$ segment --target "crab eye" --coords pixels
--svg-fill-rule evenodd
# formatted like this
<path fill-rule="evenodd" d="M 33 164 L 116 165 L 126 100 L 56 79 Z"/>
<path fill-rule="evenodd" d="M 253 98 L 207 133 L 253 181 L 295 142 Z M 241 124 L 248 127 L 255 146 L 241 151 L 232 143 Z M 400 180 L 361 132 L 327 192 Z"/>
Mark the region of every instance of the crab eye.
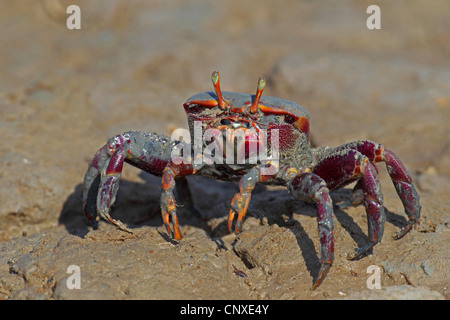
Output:
<path fill-rule="evenodd" d="M 250 128 L 250 123 L 247 121 L 241 123 L 244 128 Z"/>
<path fill-rule="evenodd" d="M 219 122 L 223 125 L 231 125 L 231 121 L 227 119 L 223 119 Z"/>

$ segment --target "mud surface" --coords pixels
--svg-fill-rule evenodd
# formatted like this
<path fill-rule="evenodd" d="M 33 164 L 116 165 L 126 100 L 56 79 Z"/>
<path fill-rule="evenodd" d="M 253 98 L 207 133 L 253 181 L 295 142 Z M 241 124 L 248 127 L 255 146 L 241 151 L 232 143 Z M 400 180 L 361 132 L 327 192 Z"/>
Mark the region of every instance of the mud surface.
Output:
<path fill-rule="evenodd" d="M 381 2 L 381 30 L 368 30 L 366 25 L 368 1 L 225 1 L 206 4 L 202 1 L 77 1 L 81 9 L 81 30 L 67 30 L 65 9 L 72 1 L 21 1 L 0 2 L 0 246 L 0 298 L 25 299 L 311 299 L 344 298 L 367 299 L 450 298 L 450 214 L 450 59 L 450 4 L 447 0 Z M 129 130 L 155 131 L 168 135 L 176 128 L 188 128 L 181 103 L 194 94 L 211 90 L 210 72 L 220 70 L 222 90 L 254 93 L 258 75 L 266 76 L 267 84 L 264 94 L 296 101 L 310 112 L 313 142 L 333 146 L 357 139 L 370 139 L 386 145 L 403 160 L 418 188 L 423 208 L 420 225 L 399 241 L 390 236 L 407 223 L 402 206 L 383 164 L 379 168 L 387 217 L 384 239 L 370 254 L 356 261 L 347 261 L 346 254 L 368 242 L 365 208 L 339 206 L 350 199 L 351 187 L 332 193 L 335 206 L 335 264 L 318 290 L 310 290 L 319 268 L 316 206 L 292 198 L 284 188 L 256 187 L 241 235 L 226 234 L 227 207 L 238 185 L 194 177 L 189 177 L 201 218 L 182 210 L 179 215 L 184 239 L 178 243 L 168 240 L 159 213 L 160 179 L 126 165 L 112 216 L 128 224 L 135 232 L 132 236 L 103 221 L 95 232 L 84 225 L 81 216 L 81 183 L 89 161 L 110 136 Z M 78 265 L 81 272 L 81 290 L 68 290 L 69 265 Z M 382 290 L 368 290 L 368 266 L 379 266 Z"/>

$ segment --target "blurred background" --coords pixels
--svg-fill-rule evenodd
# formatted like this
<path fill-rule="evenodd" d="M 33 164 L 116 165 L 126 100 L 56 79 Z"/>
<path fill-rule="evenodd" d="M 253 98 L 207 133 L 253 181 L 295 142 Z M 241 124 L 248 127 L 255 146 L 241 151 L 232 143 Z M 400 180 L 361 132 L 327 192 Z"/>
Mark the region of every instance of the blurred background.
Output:
<path fill-rule="evenodd" d="M 418 0 L 374 1 L 350 0 L 330 1 L 292 0 L 266 1 L 134 0 L 130 1 L 110 0 L 82 1 L 68 0 L 12 1 L 0 0 L 0 240 L 6 240 L 56 226 L 61 217 L 79 217 L 81 210 L 79 202 L 80 186 L 88 163 L 96 151 L 111 136 L 129 130 L 155 131 L 169 135 L 175 128 L 188 128 L 182 105 L 185 100 L 196 93 L 212 90 L 210 77 L 213 70 L 220 71 L 222 90 L 254 93 L 258 76 L 268 79 L 264 94 L 295 101 L 310 111 L 312 136 L 315 144 L 335 146 L 356 139 L 370 139 L 384 144 L 398 154 L 417 183 L 423 201 L 424 213 L 438 222 L 448 216 L 450 165 L 450 2 L 446 0 L 422 1 Z M 151 198 L 157 202 L 159 191 L 124 185 L 122 192 L 143 205 Z M 385 202 L 401 213 L 401 204 L 384 170 L 380 173 L 385 187 Z M 73 3 L 81 8 L 81 30 L 68 30 L 66 8 Z M 377 4 L 381 10 L 381 30 L 369 30 L 366 26 L 368 5 Z M 140 183 L 144 180 L 138 171 L 127 166 L 123 177 L 125 181 Z M 198 183 L 196 190 L 207 195 L 209 191 Z"/>

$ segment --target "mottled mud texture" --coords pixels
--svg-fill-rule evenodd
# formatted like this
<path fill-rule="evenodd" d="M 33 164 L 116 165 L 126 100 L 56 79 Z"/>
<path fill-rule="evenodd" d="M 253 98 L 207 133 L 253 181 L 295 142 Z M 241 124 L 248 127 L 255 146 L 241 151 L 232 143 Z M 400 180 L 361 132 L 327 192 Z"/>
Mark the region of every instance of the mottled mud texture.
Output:
<path fill-rule="evenodd" d="M 437 0 L 431 5 L 422 1 L 381 2 L 381 30 L 366 29 L 368 1 L 325 2 L 297 1 L 229 1 L 209 3 L 202 1 L 78 1 L 82 14 L 81 30 L 67 30 L 65 9 L 72 1 L 28 1 L 0 2 L 0 135 L 0 299 L 420 299 L 449 299 L 450 181 L 450 40 L 449 1 Z M 97 231 L 87 227 L 82 220 L 81 197 L 83 176 L 94 153 L 113 136 L 131 129 L 168 135 L 175 129 L 188 127 L 183 102 L 198 92 L 211 91 L 210 72 L 220 70 L 222 90 L 254 94 L 256 77 L 265 76 L 267 84 L 263 94 L 294 101 L 308 110 L 313 144 L 333 147 L 362 138 L 374 141 L 393 151 L 407 167 L 421 198 L 422 212 L 420 224 L 398 241 L 391 237 L 408 223 L 406 214 L 385 166 L 378 165 L 386 221 L 383 240 L 368 254 L 354 261 L 347 260 L 348 253 L 369 243 L 364 205 L 352 207 L 353 185 L 330 193 L 334 204 L 334 263 L 320 287 L 310 291 L 320 269 L 316 205 L 293 199 L 285 187 L 255 186 L 241 234 L 227 234 L 227 216 L 231 200 L 239 188 L 236 182 L 219 182 L 200 177 L 188 177 L 200 216 L 188 206 L 180 207 L 178 214 L 183 240 L 172 242 L 165 232 L 159 207 L 161 180 L 126 164 L 111 217 L 122 221 L 135 232 L 129 234 L 102 220 Z M 67 288 L 68 266 L 77 264 L 81 271 L 81 290 Z M 381 290 L 367 288 L 367 268 L 373 264 L 380 268 Z"/>

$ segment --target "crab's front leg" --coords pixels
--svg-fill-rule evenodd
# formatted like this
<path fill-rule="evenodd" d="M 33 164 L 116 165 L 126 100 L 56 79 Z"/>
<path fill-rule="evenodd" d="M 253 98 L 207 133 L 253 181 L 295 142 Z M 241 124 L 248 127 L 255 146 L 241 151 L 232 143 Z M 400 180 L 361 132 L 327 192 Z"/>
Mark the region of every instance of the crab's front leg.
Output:
<path fill-rule="evenodd" d="M 112 218 L 109 213 L 111 207 L 115 201 L 116 196 L 119 186 L 119 182 L 122 172 L 125 155 L 125 149 L 129 150 L 126 146 L 129 140 L 122 135 L 118 135 L 110 139 L 103 147 L 99 149 L 90 163 L 84 179 L 82 201 L 83 199 L 83 210 L 84 216 L 88 223 L 95 226 L 97 223 L 97 213 L 104 219 L 115 225 L 120 229 L 131 233 L 131 231 L 121 222 Z"/>
<path fill-rule="evenodd" d="M 183 177 L 187 175 L 195 174 L 198 169 L 199 168 L 195 169 L 193 165 L 183 163 L 178 165 L 170 162 L 164 170 L 162 177 L 162 183 L 161 206 L 162 218 L 167 231 L 169 235 L 177 240 L 181 240 L 182 236 L 179 227 L 177 216 L 177 206 L 174 194 L 175 184 L 176 186 L 175 179 L 177 177 Z M 173 227 L 173 231 L 171 230 L 170 221 L 172 222 Z"/>
<path fill-rule="evenodd" d="M 235 234 L 239 233 L 242 227 L 242 222 L 248 208 L 251 196 L 251 192 L 252 192 L 257 182 L 260 182 L 261 178 L 260 171 L 260 167 L 254 167 L 246 174 L 240 179 L 239 186 L 240 191 L 236 193 L 231 202 L 231 207 L 229 212 L 228 221 L 228 230 L 231 234 L 232 230 L 232 225 L 236 212 L 238 215 L 235 227 Z"/>
<path fill-rule="evenodd" d="M 240 191 L 234 195 L 232 200 L 228 218 L 228 230 L 231 234 L 234 219 L 236 212 L 238 216 L 235 227 L 235 234 L 239 233 L 242 227 L 243 219 L 247 211 L 251 196 L 251 193 L 257 183 L 274 181 L 272 180 L 288 175 L 289 168 L 283 168 L 281 171 L 278 162 L 266 161 L 254 167 L 240 179 L 239 186 Z"/>
<path fill-rule="evenodd" d="M 84 216 L 88 223 L 95 226 L 97 222 L 98 215 L 125 231 L 132 232 L 123 223 L 112 218 L 109 213 L 110 209 L 114 202 L 119 188 L 119 184 L 124 162 L 127 162 L 152 174 L 158 175 L 162 175 L 164 169 L 170 161 L 171 157 L 171 152 L 174 142 L 168 138 L 155 133 L 147 133 L 134 131 L 130 131 L 110 138 L 104 146 L 98 150 L 90 164 L 84 178 L 82 197 Z"/>

